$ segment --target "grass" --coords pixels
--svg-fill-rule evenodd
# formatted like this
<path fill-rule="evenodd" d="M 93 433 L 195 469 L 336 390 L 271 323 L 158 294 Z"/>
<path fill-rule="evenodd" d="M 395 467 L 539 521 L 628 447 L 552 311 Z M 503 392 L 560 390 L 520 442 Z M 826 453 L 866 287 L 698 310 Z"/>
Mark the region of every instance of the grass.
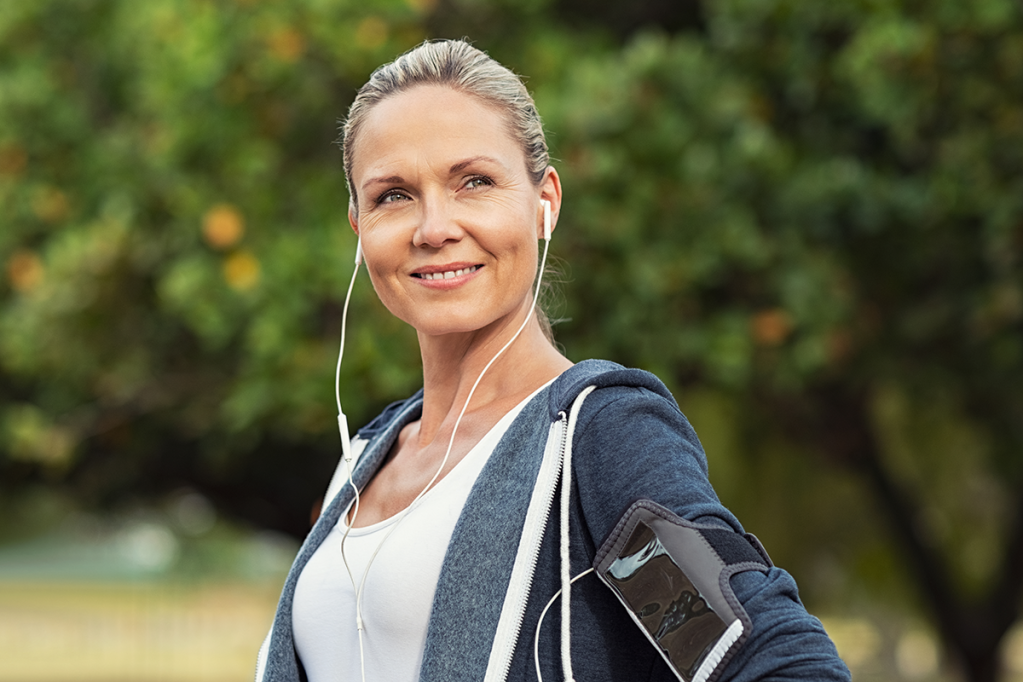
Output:
<path fill-rule="evenodd" d="M 163 584 L 159 583 L 61 583 L 17 581 L 0 583 L 0 682 L 243 682 L 253 679 L 256 654 L 272 620 L 280 583 Z"/>

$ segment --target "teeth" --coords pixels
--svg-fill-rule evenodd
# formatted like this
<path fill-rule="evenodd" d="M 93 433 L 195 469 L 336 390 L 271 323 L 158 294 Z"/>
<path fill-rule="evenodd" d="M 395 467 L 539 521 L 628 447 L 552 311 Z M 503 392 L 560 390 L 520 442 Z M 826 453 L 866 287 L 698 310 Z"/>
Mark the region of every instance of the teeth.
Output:
<path fill-rule="evenodd" d="M 473 266 L 466 268 L 457 270 L 434 273 L 424 273 L 420 275 L 421 278 L 427 280 L 451 279 L 455 277 L 474 272 L 480 267 L 478 266 Z"/>

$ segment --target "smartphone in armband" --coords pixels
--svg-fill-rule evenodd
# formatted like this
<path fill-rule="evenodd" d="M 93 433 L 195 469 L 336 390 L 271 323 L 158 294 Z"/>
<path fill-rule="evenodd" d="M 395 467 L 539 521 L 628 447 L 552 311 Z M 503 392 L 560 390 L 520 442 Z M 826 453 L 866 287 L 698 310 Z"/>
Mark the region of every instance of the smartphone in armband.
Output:
<path fill-rule="evenodd" d="M 731 591 L 728 578 L 735 573 L 745 570 L 765 570 L 772 565 L 761 545 L 753 536 L 740 534 L 730 529 L 695 524 L 648 500 L 642 500 L 631 506 L 596 555 L 594 566 L 597 575 L 619 599 L 632 619 L 682 682 L 713 682 L 745 640 L 751 628 L 750 619 Z"/>

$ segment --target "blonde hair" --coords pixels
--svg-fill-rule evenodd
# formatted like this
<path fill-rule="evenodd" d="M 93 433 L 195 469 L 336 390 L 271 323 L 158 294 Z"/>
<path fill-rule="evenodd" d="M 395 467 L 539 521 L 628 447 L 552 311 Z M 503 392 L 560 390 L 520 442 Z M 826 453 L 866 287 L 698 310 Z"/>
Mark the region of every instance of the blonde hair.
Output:
<path fill-rule="evenodd" d="M 387 98 L 420 85 L 444 85 L 476 97 L 503 112 L 507 118 L 510 132 L 524 152 L 527 170 L 536 186 L 540 184 L 549 165 L 549 154 L 541 120 L 531 96 L 518 76 L 483 52 L 463 40 L 442 40 L 425 42 L 375 70 L 367 83 L 360 88 L 344 122 L 340 141 L 347 184 L 352 203 L 357 207 L 357 195 L 352 176 L 355 143 L 362 125 L 374 106 Z"/>

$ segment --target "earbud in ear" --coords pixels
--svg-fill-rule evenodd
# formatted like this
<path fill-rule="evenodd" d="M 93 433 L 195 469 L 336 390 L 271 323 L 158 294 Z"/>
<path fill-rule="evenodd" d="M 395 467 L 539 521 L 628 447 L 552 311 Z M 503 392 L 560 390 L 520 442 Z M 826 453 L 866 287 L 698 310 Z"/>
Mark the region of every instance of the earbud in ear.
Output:
<path fill-rule="evenodd" d="M 356 269 L 362 263 L 363 257 L 363 253 L 361 243 L 361 235 L 358 240 L 355 258 L 355 263 Z"/>
<path fill-rule="evenodd" d="M 541 203 L 544 211 L 544 239 L 549 242 L 551 238 L 551 205 L 549 200 L 541 199 Z"/>

